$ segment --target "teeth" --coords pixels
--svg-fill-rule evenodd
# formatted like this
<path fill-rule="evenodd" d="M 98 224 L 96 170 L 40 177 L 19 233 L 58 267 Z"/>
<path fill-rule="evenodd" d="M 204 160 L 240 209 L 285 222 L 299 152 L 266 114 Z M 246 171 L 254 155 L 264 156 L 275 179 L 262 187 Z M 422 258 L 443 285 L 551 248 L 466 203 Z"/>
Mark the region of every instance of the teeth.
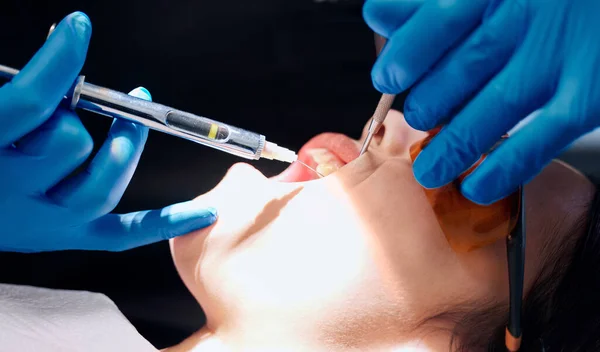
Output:
<path fill-rule="evenodd" d="M 335 165 L 337 164 L 323 163 L 325 164 L 320 164 L 316 167 L 316 171 L 322 175 L 327 176 L 338 170 L 340 166 Z"/>
<path fill-rule="evenodd" d="M 326 149 L 318 148 L 320 149 L 313 149 L 308 151 L 308 153 L 313 159 L 317 164 L 325 163 L 333 161 L 337 159 L 335 156 Z"/>
<path fill-rule="evenodd" d="M 317 165 L 316 171 L 324 176 L 326 176 L 338 170 L 343 164 L 337 157 L 326 149 L 319 148 L 321 149 L 313 149 L 307 152 L 313 159 Z"/>

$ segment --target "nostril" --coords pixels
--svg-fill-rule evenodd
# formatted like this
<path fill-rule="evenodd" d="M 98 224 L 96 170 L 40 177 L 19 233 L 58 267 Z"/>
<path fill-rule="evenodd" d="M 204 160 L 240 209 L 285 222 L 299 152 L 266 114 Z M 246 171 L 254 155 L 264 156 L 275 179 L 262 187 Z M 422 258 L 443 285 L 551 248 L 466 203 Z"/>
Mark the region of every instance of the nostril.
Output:
<path fill-rule="evenodd" d="M 384 136 L 385 132 L 385 125 L 381 125 L 381 126 L 378 131 L 373 137 L 373 141 L 378 144 L 380 144 Z"/>

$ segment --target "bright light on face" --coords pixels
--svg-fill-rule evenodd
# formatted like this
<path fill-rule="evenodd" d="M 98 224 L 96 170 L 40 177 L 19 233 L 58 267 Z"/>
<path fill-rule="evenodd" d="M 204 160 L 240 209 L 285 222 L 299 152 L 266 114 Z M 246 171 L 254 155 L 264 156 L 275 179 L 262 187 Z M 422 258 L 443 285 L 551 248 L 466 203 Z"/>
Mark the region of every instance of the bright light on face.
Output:
<path fill-rule="evenodd" d="M 402 350 L 447 350 L 447 335 L 429 334 L 429 319 L 454 307 L 476 303 L 480 305 L 506 302 L 508 292 L 504 241 L 467 253 L 455 253 L 441 230 L 430 202 L 412 175 L 409 147 L 426 136 L 408 127 L 399 113 L 392 111 L 379 135 L 374 138 L 369 153 L 356 158 L 361 143 L 339 135 L 322 135 L 309 142 L 299 153 L 299 158 L 311 167 L 329 172 L 329 176 L 318 180 L 314 172 L 295 162 L 280 176 L 269 179 L 247 164 L 235 165 L 214 190 L 198 198 L 198 202 L 218 208 L 219 218 L 212 227 L 171 241 L 173 256 L 180 275 L 207 315 L 207 328 L 211 334 L 233 350 L 276 351 L 329 351 L 354 349 L 363 351 Z M 530 187 L 533 199 L 527 201 L 546 217 L 562 209 L 566 193 L 573 200 L 573 184 L 582 190 L 589 189 L 587 184 L 571 175 L 572 171 L 557 164 L 549 168 L 539 182 Z M 541 231 L 546 222 L 532 215 L 528 244 L 526 281 L 530 282 L 537 273 L 538 250 L 550 236 Z M 547 185 L 561 181 L 555 195 L 548 196 Z M 448 323 L 435 322 L 447 332 Z"/>

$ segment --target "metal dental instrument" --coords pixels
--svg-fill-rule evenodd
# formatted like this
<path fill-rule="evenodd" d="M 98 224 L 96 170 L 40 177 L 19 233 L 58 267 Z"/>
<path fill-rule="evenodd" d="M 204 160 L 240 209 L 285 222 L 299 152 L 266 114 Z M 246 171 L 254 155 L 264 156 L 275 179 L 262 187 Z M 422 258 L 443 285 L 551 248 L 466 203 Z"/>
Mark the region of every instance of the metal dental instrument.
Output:
<path fill-rule="evenodd" d="M 64 98 L 72 109 L 79 108 L 110 117 L 128 120 L 148 127 L 155 130 L 196 142 L 203 145 L 244 158 L 255 160 L 263 158 L 291 163 L 297 159 L 296 153 L 266 140 L 265 136 L 223 123 L 156 103 L 133 97 L 124 93 L 84 82 L 84 76 L 79 76 L 74 86 Z M 11 79 L 20 71 L 0 64 L 0 78 Z"/>
<path fill-rule="evenodd" d="M 363 155 L 367 150 L 374 136 L 378 132 L 391 108 L 395 98 L 395 95 L 383 94 L 377 106 L 372 119 L 369 126 L 367 136 L 363 144 L 359 155 Z"/>
<path fill-rule="evenodd" d="M 367 150 L 374 136 L 378 132 L 391 108 L 395 98 L 395 95 L 387 94 L 383 94 L 377 106 L 369 126 L 367 135 L 360 151 L 359 155 L 363 155 Z M 378 56 L 385 44 L 386 39 L 376 34 L 375 37 L 375 43 Z"/>

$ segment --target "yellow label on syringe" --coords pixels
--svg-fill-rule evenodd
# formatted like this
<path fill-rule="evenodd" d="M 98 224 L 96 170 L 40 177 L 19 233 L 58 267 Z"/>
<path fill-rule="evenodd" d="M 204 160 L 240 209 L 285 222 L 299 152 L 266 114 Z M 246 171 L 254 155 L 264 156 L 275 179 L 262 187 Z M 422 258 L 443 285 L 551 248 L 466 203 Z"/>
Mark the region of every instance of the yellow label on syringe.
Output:
<path fill-rule="evenodd" d="M 209 131 L 208 136 L 209 139 L 215 139 L 218 131 L 218 125 L 216 124 L 212 124 Z"/>

